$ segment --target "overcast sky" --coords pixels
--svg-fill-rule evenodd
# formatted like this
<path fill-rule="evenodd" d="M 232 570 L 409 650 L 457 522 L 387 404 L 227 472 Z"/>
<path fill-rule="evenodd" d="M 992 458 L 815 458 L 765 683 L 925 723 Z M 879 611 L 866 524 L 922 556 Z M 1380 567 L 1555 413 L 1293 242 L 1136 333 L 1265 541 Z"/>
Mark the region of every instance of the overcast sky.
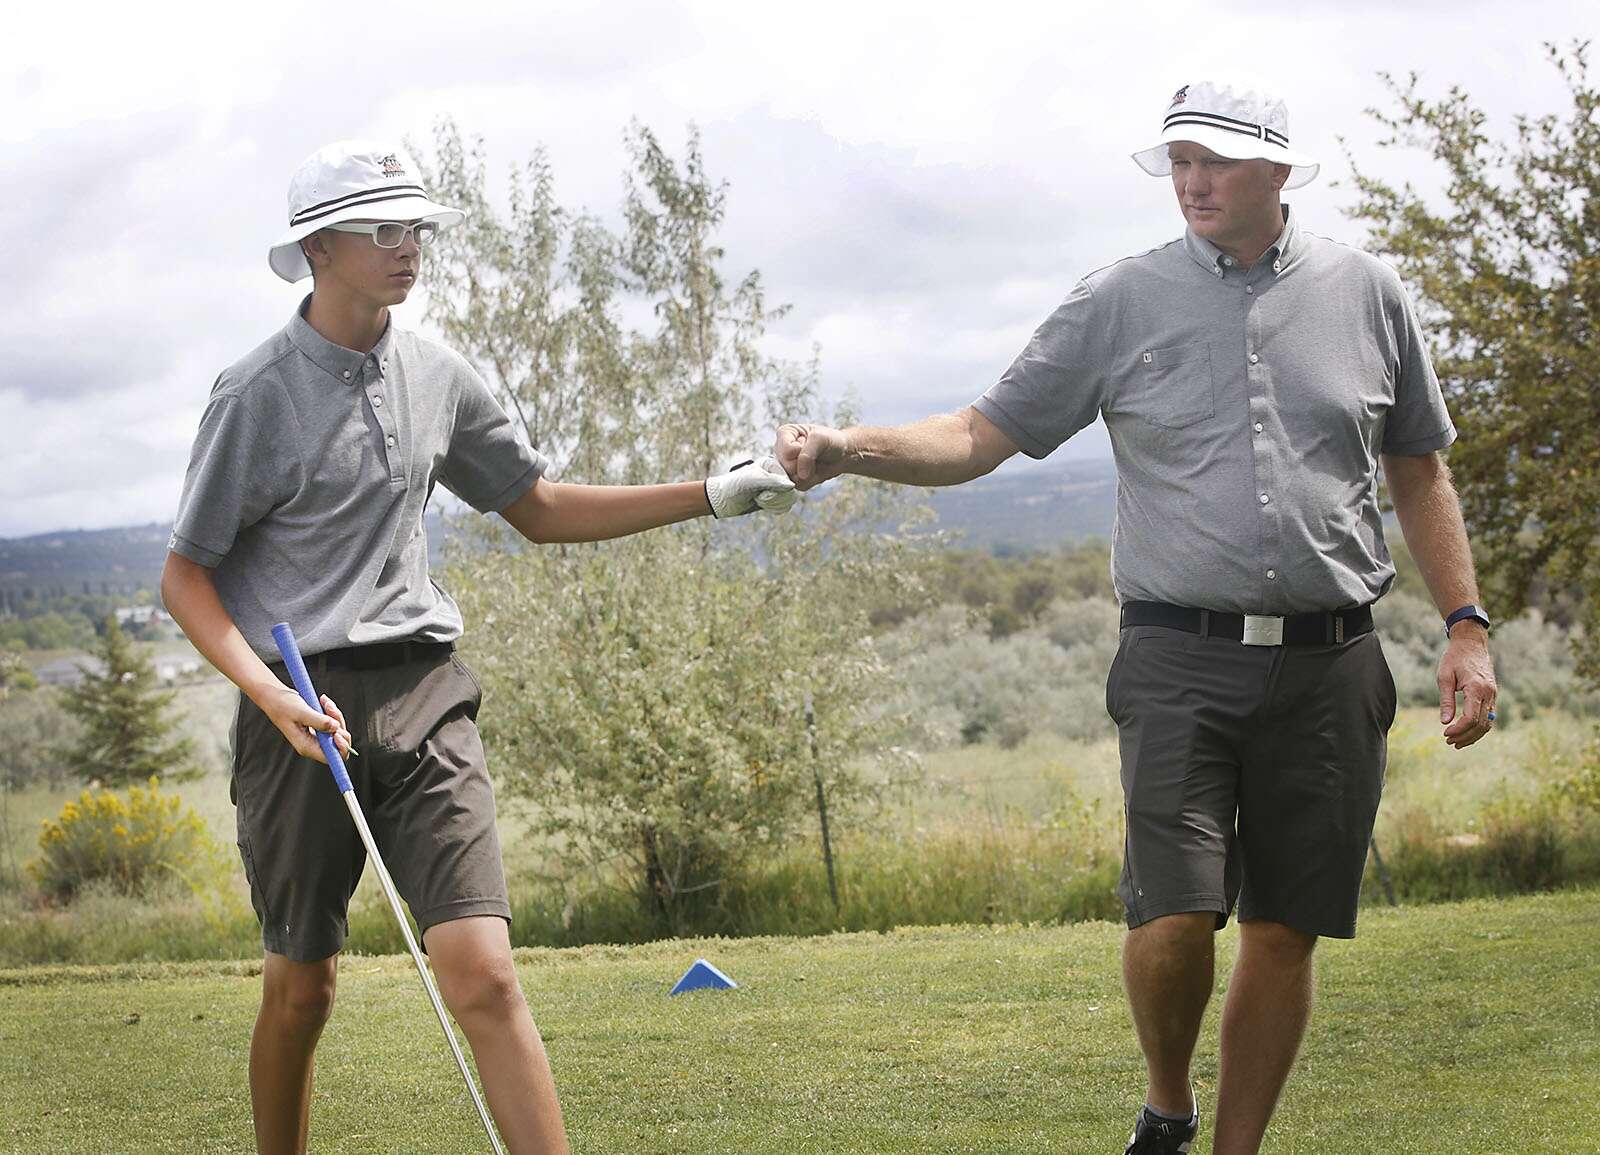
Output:
<path fill-rule="evenodd" d="M 0 169 L 13 206 L 0 219 L 7 273 L 0 322 L 0 536 L 171 519 L 193 434 L 215 374 L 282 325 L 303 293 L 267 270 L 266 247 L 284 227 L 287 178 L 299 160 L 326 140 L 363 135 L 426 142 L 441 115 L 483 139 L 497 179 L 541 142 L 550 151 L 562 203 L 613 214 L 619 195 L 624 125 L 637 117 L 677 148 L 690 120 L 700 125 L 711 171 L 731 182 L 725 237 L 731 277 L 759 267 L 771 300 L 795 306 L 769 337 L 773 353 L 803 357 L 818 343 L 828 392 L 856 391 L 868 422 L 896 422 L 968 403 L 993 380 L 1079 275 L 1182 231 L 1169 184 L 1142 175 L 1127 154 L 1153 141 L 1176 87 L 1230 67 L 1273 84 L 1288 98 L 1292 146 L 1324 161 L 1321 179 L 1290 197 L 1307 228 L 1357 242 L 1339 137 L 1370 170 L 1429 181 L 1421 158 L 1379 153 L 1366 107 L 1388 103 L 1378 72 L 1419 72 L 1430 95 L 1461 84 L 1506 132 L 1513 114 L 1559 108 L 1563 90 L 1540 45 L 1600 32 L 1600 8 L 1590 0 L 1326 0 L 1322 3 L 915 3 L 476 3 L 331 6 L 326 3 L 105 5 L 32 5 L 9 17 L 0 55 Z M 1060 455 L 1104 455 L 1108 446 L 1098 426 L 1062 448 Z M 419 300 L 397 309 L 400 324 L 420 326 Z"/>

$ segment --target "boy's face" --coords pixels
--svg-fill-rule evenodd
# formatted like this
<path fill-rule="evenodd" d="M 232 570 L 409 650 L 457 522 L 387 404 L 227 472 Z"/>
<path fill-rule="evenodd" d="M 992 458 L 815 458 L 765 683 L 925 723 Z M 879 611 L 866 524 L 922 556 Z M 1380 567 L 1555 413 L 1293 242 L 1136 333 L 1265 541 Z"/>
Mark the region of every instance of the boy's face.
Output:
<path fill-rule="evenodd" d="M 320 242 L 324 259 L 313 258 L 318 288 L 332 288 L 378 306 L 393 306 L 405 301 L 419 273 L 421 249 L 409 231 L 397 248 L 380 248 L 371 235 L 324 229 L 315 235 Z M 353 221 L 352 224 L 370 224 L 376 221 Z"/>

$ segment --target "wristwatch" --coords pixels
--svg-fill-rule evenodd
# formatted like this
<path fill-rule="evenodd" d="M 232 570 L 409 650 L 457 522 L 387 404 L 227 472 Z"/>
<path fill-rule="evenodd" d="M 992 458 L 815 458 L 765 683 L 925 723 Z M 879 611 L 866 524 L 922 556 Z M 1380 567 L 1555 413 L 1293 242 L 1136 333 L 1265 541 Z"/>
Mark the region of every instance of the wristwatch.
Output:
<path fill-rule="evenodd" d="M 1482 607 L 1475 604 L 1469 604 L 1452 611 L 1445 619 L 1445 630 L 1447 637 L 1455 624 L 1461 621 L 1470 619 L 1480 623 L 1487 631 L 1491 626 L 1491 621 Z"/>

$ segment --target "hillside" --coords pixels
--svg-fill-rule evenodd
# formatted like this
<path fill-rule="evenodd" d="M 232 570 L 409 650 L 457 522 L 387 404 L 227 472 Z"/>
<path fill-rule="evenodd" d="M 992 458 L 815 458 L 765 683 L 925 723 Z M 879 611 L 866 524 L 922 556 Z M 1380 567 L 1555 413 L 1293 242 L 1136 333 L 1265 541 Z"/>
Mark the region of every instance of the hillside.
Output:
<path fill-rule="evenodd" d="M 956 532 L 960 545 L 1010 553 L 1048 550 L 1093 536 L 1110 537 L 1115 498 L 1115 470 L 1110 458 L 1008 469 L 958 488 L 933 491 L 931 500 L 942 527 Z M 170 526 L 161 522 L 98 530 L 68 530 L 11 539 L 0 538 L 0 591 L 32 591 L 40 595 L 111 594 L 155 589 L 166 552 Z M 444 535 L 436 512 L 429 515 L 430 544 L 437 563 Z"/>

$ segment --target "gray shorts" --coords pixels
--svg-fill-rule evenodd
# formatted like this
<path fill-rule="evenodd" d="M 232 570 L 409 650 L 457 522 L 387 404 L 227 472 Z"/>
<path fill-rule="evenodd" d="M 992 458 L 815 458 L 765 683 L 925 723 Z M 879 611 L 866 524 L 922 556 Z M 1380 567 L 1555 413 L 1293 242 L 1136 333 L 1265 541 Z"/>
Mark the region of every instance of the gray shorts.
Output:
<path fill-rule="evenodd" d="M 1353 938 L 1362 876 L 1384 779 L 1387 731 L 1394 721 L 1396 690 L 1375 631 L 1337 645 L 1260 647 L 1160 626 L 1125 627 L 1107 683 L 1106 705 L 1119 730 L 1126 824 L 1125 859 L 1119 890 L 1131 927 L 1177 912 L 1213 911 L 1221 928 L 1237 903 L 1240 920 L 1265 919 L 1317 936 Z"/>
<path fill-rule="evenodd" d="M 327 666 L 315 656 L 306 661 L 318 692 L 329 695 L 342 710 L 359 756 L 346 761 L 355 793 L 398 890 L 423 933 L 438 923 L 479 914 L 511 918 L 495 821 L 494 797 L 475 720 L 481 697 L 480 686 L 458 657 L 441 649 L 431 657 L 376 669 L 353 670 Z M 348 935 L 347 907 L 365 866 L 366 852 L 327 766 L 298 755 L 257 706 L 241 696 L 233 732 L 232 796 L 237 808 L 238 842 L 266 950 L 301 962 L 337 954 Z M 271 669 L 287 684 L 281 665 Z"/>

